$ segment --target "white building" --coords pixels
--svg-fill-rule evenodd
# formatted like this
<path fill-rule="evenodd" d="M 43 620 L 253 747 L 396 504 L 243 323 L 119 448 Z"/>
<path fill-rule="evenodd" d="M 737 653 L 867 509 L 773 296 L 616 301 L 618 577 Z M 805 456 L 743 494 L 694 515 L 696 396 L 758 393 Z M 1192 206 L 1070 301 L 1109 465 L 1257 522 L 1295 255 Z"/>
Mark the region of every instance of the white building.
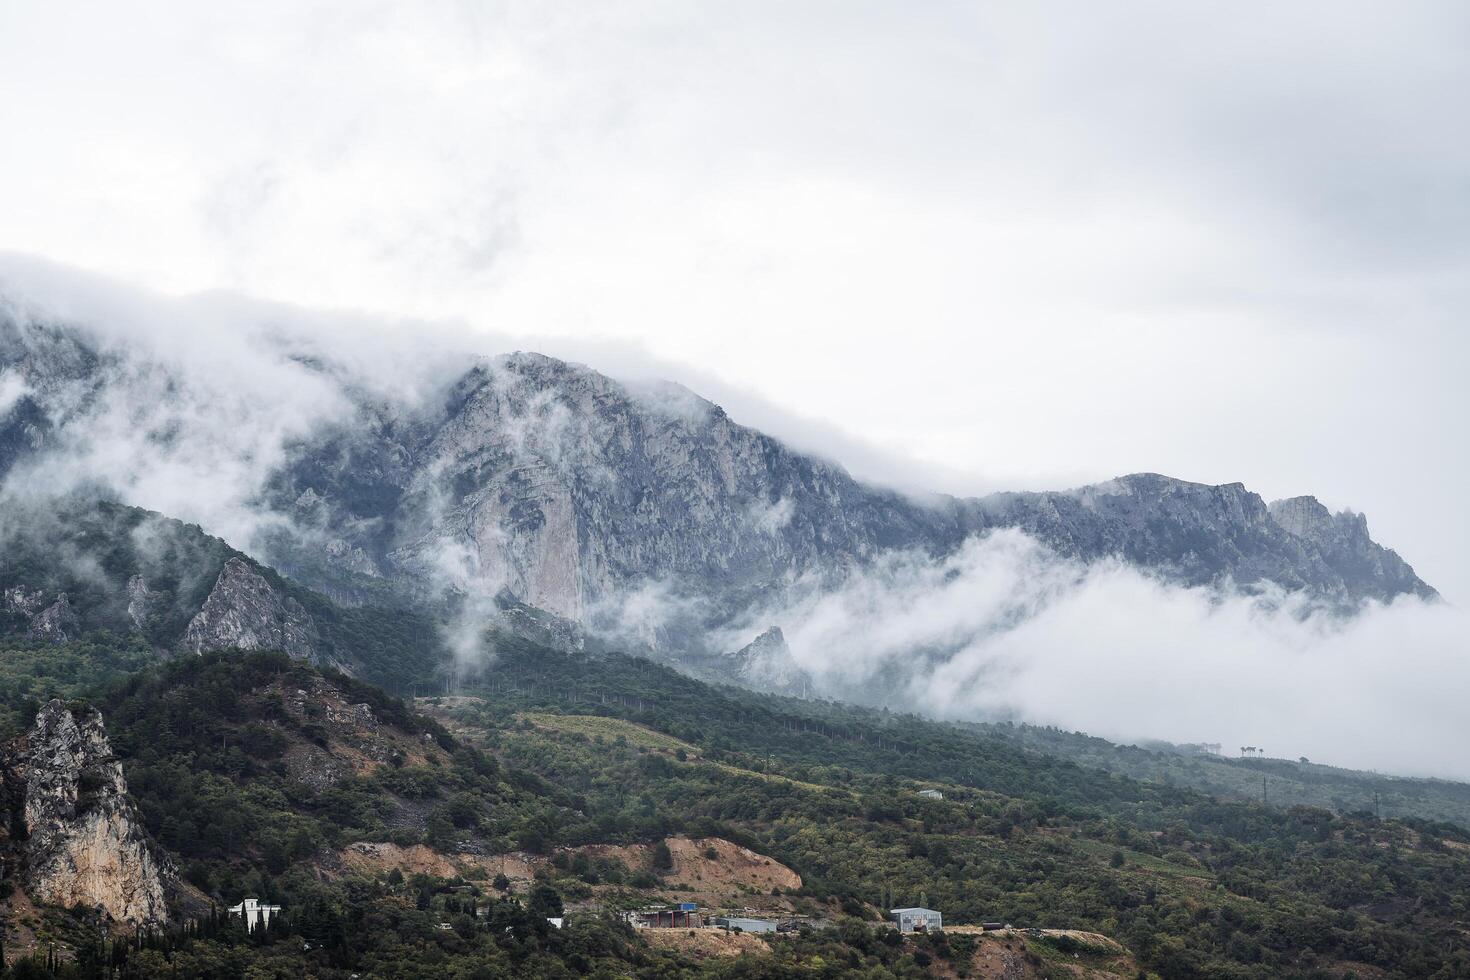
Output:
<path fill-rule="evenodd" d="M 940 912 L 929 909 L 915 907 L 894 909 L 890 910 L 889 918 L 896 923 L 901 933 L 912 933 L 917 931 L 934 932 L 942 929 L 942 917 Z"/>
<path fill-rule="evenodd" d="M 919 796 L 934 800 L 944 800 L 943 792 L 935 789 L 923 789 L 918 792 Z"/>
<path fill-rule="evenodd" d="M 257 898 L 246 898 L 239 904 L 226 910 L 230 915 L 242 917 L 247 927 L 248 931 L 252 932 L 258 927 L 268 927 L 271 915 L 281 911 L 281 907 L 277 905 L 262 905 Z"/>
<path fill-rule="evenodd" d="M 739 930 L 746 933 L 773 933 L 777 931 L 777 923 L 773 920 L 739 917 L 718 917 L 713 920 L 716 926 L 730 931 Z"/>

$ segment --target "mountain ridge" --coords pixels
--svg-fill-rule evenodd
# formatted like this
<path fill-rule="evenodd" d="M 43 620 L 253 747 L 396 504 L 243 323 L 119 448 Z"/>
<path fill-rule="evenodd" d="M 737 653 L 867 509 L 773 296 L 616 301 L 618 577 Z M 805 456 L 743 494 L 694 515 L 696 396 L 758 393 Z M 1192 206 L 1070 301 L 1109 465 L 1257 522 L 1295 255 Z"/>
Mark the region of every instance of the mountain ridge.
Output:
<path fill-rule="evenodd" d="M 953 554 L 969 539 L 1007 528 L 1030 534 L 1063 561 L 1120 561 L 1176 585 L 1298 594 L 1343 614 L 1402 595 L 1438 596 L 1396 553 L 1374 542 L 1361 515 L 1330 513 L 1312 497 L 1269 502 L 1237 482 L 1211 486 L 1143 472 L 1069 490 L 1003 492 L 968 498 L 936 494 L 921 498 L 858 480 L 840 466 L 731 419 L 721 407 L 674 383 L 623 383 L 584 366 L 528 351 L 481 359 L 445 374 L 417 398 L 394 397 L 354 382 L 347 367 L 281 345 L 275 354 L 292 371 L 331 386 L 344 409 L 293 421 L 258 466 L 255 488 L 218 487 L 244 500 L 259 540 L 239 543 L 293 580 L 346 605 L 381 602 L 494 604 L 533 610 L 574 645 L 589 636 L 674 657 L 718 655 L 720 637 L 750 627 L 797 582 L 830 589 L 889 553 L 918 552 L 932 560 Z M 32 478 L 91 429 L 129 426 L 169 452 L 184 453 L 202 439 L 175 410 L 153 415 L 130 388 L 141 376 L 165 394 L 188 387 L 144 353 L 89 343 L 85 330 L 0 315 L 0 370 L 14 380 L 11 402 L 0 421 L 0 474 L 24 465 Z M 208 376 L 183 379 L 206 394 L 230 379 Z"/>
<path fill-rule="evenodd" d="M 856 480 L 837 464 L 793 451 L 777 440 L 734 422 L 718 407 L 686 392 L 673 413 L 666 402 L 644 403 L 636 391 L 582 367 L 523 352 L 479 364 L 462 377 L 444 407 L 442 423 L 410 426 L 421 441 L 391 441 L 391 453 L 445 478 L 440 519 L 400 537 L 395 548 L 352 541 L 366 553 L 421 571 L 446 537 L 473 549 L 473 574 L 502 581 L 519 600 L 571 619 L 596 618 L 596 606 L 611 590 L 666 575 L 701 577 L 704 591 L 741 588 L 813 571 L 839 575 L 885 551 L 918 548 L 937 556 L 951 552 L 967 537 L 1005 526 L 1023 529 L 1063 556 L 1087 561 L 1116 556 L 1186 585 L 1275 583 L 1287 591 L 1302 589 L 1345 606 L 1407 593 L 1430 599 L 1436 594 L 1396 554 L 1371 541 L 1364 522 L 1335 521 L 1340 530 L 1330 543 L 1307 524 L 1293 529 L 1275 521 L 1265 500 L 1238 483 L 1209 486 L 1143 472 L 1065 491 L 1004 492 L 971 499 L 936 494 L 925 501 Z M 360 526 L 365 519 L 394 520 L 391 511 L 354 509 L 350 495 L 315 485 L 335 480 L 320 464 L 326 454 L 305 450 L 313 461 L 290 475 L 292 493 L 310 492 L 348 507 L 337 527 Z M 404 496 L 432 494 L 420 477 Z M 1362 560 L 1337 566 L 1345 554 Z"/>

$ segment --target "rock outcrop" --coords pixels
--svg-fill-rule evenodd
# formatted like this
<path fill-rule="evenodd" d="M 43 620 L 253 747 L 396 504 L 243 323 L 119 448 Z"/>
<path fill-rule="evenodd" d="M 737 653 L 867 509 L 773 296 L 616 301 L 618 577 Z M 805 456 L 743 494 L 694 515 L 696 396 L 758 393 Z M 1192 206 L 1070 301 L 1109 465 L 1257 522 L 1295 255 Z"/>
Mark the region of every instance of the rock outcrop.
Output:
<path fill-rule="evenodd" d="M 739 650 L 720 658 L 725 680 L 753 689 L 791 696 L 804 696 L 813 689 L 811 676 L 799 666 L 792 654 L 779 627 L 771 627 Z"/>
<path fill-rule="evenodd" d="M 321 661 L 321 642 L 315 623 L 298 601 L 282 594 L 246 561 L 236 557 L 226 561 L 212 590 L 200 610 L 189 623 L 183 638 L 184 647 L 196 653 L 228 649 L 247 650 L 282 650 L 294 659 Z"/>
<path fill-rule="evenodd" d="M 1342 591 L 1347 594 L 1368 593 L 1379 600 L 1390 600 L 1397 594 L 1408 594 L 1428 598 L 1435 594 L 1433 590 L 1417 579 L 1409 565 L 1393 551 L 1376 544 L 1369 535 L 1366 516 L 1346 510 L 1333 514 L 1313 496 L 1301 496 L 1275 501 L 1268 506 L 1272 520 L 1300 540 L 1307 543 L 1342 582 Z"/>
<path fill-rule="evenodd" d="M 6 818 L 0 848 L 5 855 L 7 878 L 16 871 L 25 889 L 37 901 L 68 907 L 79 906 L 99 909 L 118 922 L 136 926 L 161 924 L 167 917 L 166 888 L 173 868 L 152 851 L 130 800 L 120 763 L 113 756 L 99 712 L 75 712 L 57 699 L 43 706 L 30 733 L 8 747 L 0 761 L 5 786 L 0 804 Z"/>
<path fill-rule="evenodd" d="M 18 585 L 5 589 L 4 594 L 4 603 L 7 610 L 30 619 L 46 607 L 44 591 L 29 589 L 22 585 Z"/>
<path fill-rule="evenodd" d="M 78 636 L 81 630 L 81 622 L 71 605 L 67 594 L 61 593 L 55 602 L 38 613 L 31 619 L 27 634 L 29 638 L 42 640 L 50 643 L 61 644 L 66 643 Z"/>
<path fill-rule="evenodd" d="M 141 630 L 147 626 L 149 615 L 159 595 L 150 589 L 146 579 L 140 574 L 131 576 L 127 584 L 126 591 L 127 602 L 126 609 L 128 617 L 134 627 Z"/>

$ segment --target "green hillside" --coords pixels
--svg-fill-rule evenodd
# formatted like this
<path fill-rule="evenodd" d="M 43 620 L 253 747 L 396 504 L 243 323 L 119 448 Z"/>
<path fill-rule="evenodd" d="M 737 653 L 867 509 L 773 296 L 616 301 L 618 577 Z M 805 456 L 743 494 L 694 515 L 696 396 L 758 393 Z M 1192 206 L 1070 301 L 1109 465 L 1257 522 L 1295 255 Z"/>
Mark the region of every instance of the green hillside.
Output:
<path fill-rule="evenodd" d="M 158 937 L 129 961 L 186 976 L 876 976 L 978 975 L 986 941 L 961 931 L 897 945 L 878 922 L 880 908 L 919 903 L 942 910 L 950 926 L 986 921 L 1105 935 L 1130 950 L 1127 969 L 1169 977 L 1470 976 L 1461 925 L 1470 906 L 1470 834 L 1452 825 L 1217 800 L 1185 788 L 1133 780 L 1034 751 L 1003 735 L 893 713 L 768 697 L 702 683 L 642 659 L 562 654 L 501 637 L 492 667 L 455 697 L 421 699 L 416 710 L 370 686 L 273 655 L 191 657 L 135 670 L 124 645 L 30 649 L 28 657 L 98 665 L 95 676 L 68 680 L 100 705 L 149 834 L 169 852 L 199 900 L 231 905 L 247 894 L 277 901 L 289 911 L 278 929 L 249 941 L 226 927 Z M 704 959 L 679 946 L 650 945 L 611 913 L 649 901 L 703 895 L 698 875 L 675 878 L 662 841 L 725 841 L 799 877 L 779 887 L 736 882 L 742 905 L 802 916 L 823 927 L 771 939 L 759 955 Z M 81 918 L 41 923 L 46 940 L 82 957 L 55 975 L 88 976 Z M 1056 934 L 1017 938 L 1032 977 L 1056 967 Z M 725 854 L 710 843 L 704 873 L 718 875 Z M 567 929 L 547 929 L 542 911 L 565 909 Z"/>

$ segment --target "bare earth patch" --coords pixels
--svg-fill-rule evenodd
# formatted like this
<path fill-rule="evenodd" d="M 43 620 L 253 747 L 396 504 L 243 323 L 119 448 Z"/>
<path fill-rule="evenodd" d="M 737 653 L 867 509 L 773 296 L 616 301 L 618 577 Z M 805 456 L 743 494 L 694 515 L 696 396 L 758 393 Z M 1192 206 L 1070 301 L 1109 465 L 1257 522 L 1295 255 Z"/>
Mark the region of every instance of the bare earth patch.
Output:
<path fill-rule="evenodd" d="M 704 928 L 692 930 L 678 929 L 651 929 L 638 929 L 638 935 L 652 947 L 677 950 L 700 959 L 735 957 L 746 955 L 768 955 L 771 951 L 769 945 L 760 937 L 749 934 L 727 932 L 721 929 Z"/>
<path fill-rule="evenodd" d="M 789 890 L 801 888 L 801 877 L 780 862 L 723 839 L 672 837 L 667 840 L 674 867 L 661 877 L 662 886 L 687 886 L 684 896 L 708 905 L 753 894 L 769 896 L 773 889 Z M 530 883 L 537 868 L 546 864 L 550 858 L 518 852 L 504 855 L 444 854 L 423 845 L 402 846 L 383 842 L 357 842 L 343 849 L 338 856 L 343 867 L 369 876 L 397 869 L 405 875 L 421 873 L 447 879 L 481 869 L 490 876 L 503 872 L 517 886 Z M 585 853 L 590 857 L 618 861 L 632 871 L 651 868 L 653 845 L 644 844 L 625 845 L 589 845 L 565 850 L 567 854 Z"/>
<path fill-rule="evenodd" d="M 401 846 L 383 842 L 356 842 L 340 851 L 341 864 L 352 870 L 371 875 L 397 869 L 406 876 L 420 873 L 447 879 L 480 869 L 492 876 L 501 872 L 513 881 L 530 882 L 537 864 L 545 860 L 521 853 L 489 856 L 469 854 L 445 855 L 424 845 Z"/>
<path fill-rule="evenodd" d="M 720 838 L 691 839 L 683 837 L 671 837 L 666 840 L 673 860 L 673 869 L 662 876 L 664 883 L 672 885 L 686 885 L 697 891 L 739 892 L 742 888 L 768 895 L 774 887 L 784 890 L 799 889 L 803 882 L 798 874 L 775 860 Z M 590 845 L 574 850 L 585 852 L 591 857 L 602 857 L 618 860 L 631 869 L 649 868 L 652 860 L 652 845 L 636 844 L 632 845 Z M 705 856 L 713 850 L 715 857 Z"/>

